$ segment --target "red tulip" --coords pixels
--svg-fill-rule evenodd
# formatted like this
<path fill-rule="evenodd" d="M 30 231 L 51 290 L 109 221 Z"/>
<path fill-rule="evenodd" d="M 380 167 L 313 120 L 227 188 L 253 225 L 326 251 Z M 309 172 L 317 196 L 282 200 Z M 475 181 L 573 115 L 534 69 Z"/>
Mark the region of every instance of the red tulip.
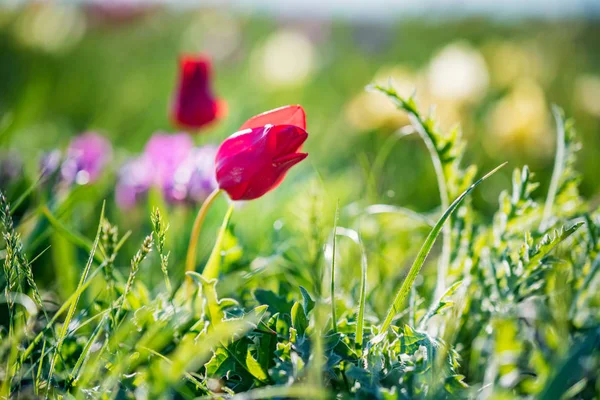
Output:
<path fill-rule="evenodd" d="M 182 128 L 197 129 L 212 122 L 225 114 L 226 106 L 224 102 L 215 98 L 212 91 L 211 82 L 211 64 L 209 58 L 202 56 L 184 56 L 180 58 L 180 69 L 177 89 L 172 103 L 171 116 L 173 123 Z"/>
<path fill-rule="evenodd" d="M 222 143 L 216 155 L 216 176 L 220 188 L 228 193 L 232 200 L 250 200 L 260 197 L 280 184 L 288 170 L 309 155 L 298 151 L 308 136 L 305 130 L 305 117 L 304 110 L 299 106 L 287 106 L 255 116 L 242 125 L 242 129 L 231 136 Z"/>

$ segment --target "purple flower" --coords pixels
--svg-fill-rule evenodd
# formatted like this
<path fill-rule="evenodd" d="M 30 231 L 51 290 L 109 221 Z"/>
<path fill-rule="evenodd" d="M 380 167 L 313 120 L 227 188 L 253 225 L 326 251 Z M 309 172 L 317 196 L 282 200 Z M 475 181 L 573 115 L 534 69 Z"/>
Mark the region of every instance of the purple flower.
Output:
<path fill-rule="evenodd" d="M 147 192 L 150 188 L 152 184 L 151 166 L 144 157 L 139 157 L 131 160 L 124 164 L 121 168 L 115 190 L 116 201 L 119 207 L 126 209 L 133 207 Z"/>
<path fill-rule="evenodd" d="M 60 150 L 54 149 L 43 154 L 40 160 L 39 167 L 41 178 L 45 180 L 56 173 L 60 166 L 62 159 L 62 154 Z"/>
<path fill-rule="evenodd" d="M 193 142 L 190 136 L 185 133 L 179 133 L 171 135 L 163 133 L 156 133 L 150 139 L 146 145 L 142 156 L 152 166 L 153 184 L 159 187 L 164 188 L 171 184 L 175 173 L 181 162 L 189 157 L 193 149 Z"/>
<path fill-rule="evenodd" d="M 18 153 L 11 151 L 0 151 L 0 188 L 5 189 L 12 183 L 22 176 L 23 170 L 23 163 Z"/>
<path fill-rule="evenodd" d="M 216 181 L 214 175 L 214 161 L 216 149 L 210 146 L 194 148 L 192 139 L 187 133 L 172 134 L 158 133 L 151 137 L 143 152 L 139 157 L 129 161 L 121 169 L 116 189 L 116 201 L 119 206 L 126 209 L 135 205 L 147 192 L 152 187 L 159 188 L 168 202 L 173 204 L 190 202 L 195 203 L 202 202 L 216 186 Z"/>
<path fill-rule="evenodd" d="M 81 185 L 93 182 L 97 179 L 104 168 L 111 158 L 112 148 L 110 142 L 105 138 L 93 132 L 87 132 L 73 139 L 70 144 L 64 161 L 61 168 L 61 174 L 64 181 L 70 184 L 74 182 Z"/>
<path fill-rule="evenodd" d="M 206 146 L 193 149 L 191 153 L 179 166 L 175 172 L 172 181 L 173 186 L 171 191 L 166 193 L 167 199 L 172 202 L 181 202 L 200 203 L 216 188 L 217 184 L 214 169 L 214 164 L 217 148 L 213 146 Z"/>

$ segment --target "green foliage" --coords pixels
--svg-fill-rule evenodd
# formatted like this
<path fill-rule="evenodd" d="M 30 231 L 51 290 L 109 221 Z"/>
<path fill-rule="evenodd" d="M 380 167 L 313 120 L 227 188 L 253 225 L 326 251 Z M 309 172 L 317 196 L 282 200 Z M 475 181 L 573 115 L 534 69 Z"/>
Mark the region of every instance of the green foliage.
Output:
<path fill-rule="evenodd" d="M 536 196 L 537 184 L 527 166 L 514 169 L 511 191 L 501 192 L 497 211 L 489 221 L 468 199 L 470 192 L 492 173 L 473 183 L 473 169 L 462 169 L 463 144 L 456 134 L 439 135 L 432 120 L 420 116 L 413 100 L 402 100 L 390 89 L 384 89 L 424 131 L 441 165 L 449 199 L 455 198 L 446 209 L 426 215 L 383 205 L 333 207 L 324 189 L 311 184 L 294 216 L 295 222 L 276 230 L 273 246 L 255 255 L 237 235 L 233 207 L 228 208 L 203 273 L 188 272 L 194 289 L 190 291 L 177 268 L 185 251 L 176 251 L 166 233 L 170 226 L 158 209 L 153 210 L 147 225 L 151 229 L 131 260 L 120 261 L 120 253 L 130 234 L 121 235 L 102 210 L 94 242 L 71 229 L 60 212 L 39 208 L 55 233 L 87 255 L 78 285 L 58 309 L 51 308 L 37 285 L 22 243 L 33 243 L 39 239 L 19 236 L 41 234 L 13 217 L 4 195 L 1 210 L 4 240 L 2 285 L 8 316 L 0 331 L 0 371 L 2 396 L 73 396 L 77 398 L 231 398 L 313 398 L 406 399 L 433 398 L 591 398 L 598 397 L 600 361 L 600 272 L 600 216 L 578 193 L 579 177 L 574 168 L 576 143 L 572 124 L 557 113 L 559 141 L 552 188 L 544 200 Z M 445 222 L 449 233 L 447 288 L 438 296 L 426 259 L 443 258 L 433 245 Z M 48 308 L 48 319 L 41 316 L 42 307 Z M 180 231 L 168 230 L 175 239 Z M 153 247 L 159 257 L 149 256 Z"/>

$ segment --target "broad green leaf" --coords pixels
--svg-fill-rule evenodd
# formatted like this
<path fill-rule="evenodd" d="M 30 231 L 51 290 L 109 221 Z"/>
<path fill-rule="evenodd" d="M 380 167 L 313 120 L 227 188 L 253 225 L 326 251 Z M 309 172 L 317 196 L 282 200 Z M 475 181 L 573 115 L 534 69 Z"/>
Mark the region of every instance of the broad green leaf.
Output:
<path fill-rule="evenodd" d="M 269 380 L 267 375 L 258 362 L 251 354 L 249 349 L 246 356 L 246 368 L 253 376 L 262 381 Z"/>
<path fill-rule="evenodd" d="M 292 325 L 297 331 L 299 335 L 304 335 L 305 331 L 308 326 L 308 322 L 306 318 L 303 306 L 299 302 L 295 302 L 291 310 Z"/>
<path fill-rule="evenodd" d="M 311 297 L 307 290 L 302 286 L 300 286 L 300 289 L 303 300 L 303 306 L 305 314 L 308 318 L 308 315 L 314 307 L 315 306 L 315 302 Z"/>

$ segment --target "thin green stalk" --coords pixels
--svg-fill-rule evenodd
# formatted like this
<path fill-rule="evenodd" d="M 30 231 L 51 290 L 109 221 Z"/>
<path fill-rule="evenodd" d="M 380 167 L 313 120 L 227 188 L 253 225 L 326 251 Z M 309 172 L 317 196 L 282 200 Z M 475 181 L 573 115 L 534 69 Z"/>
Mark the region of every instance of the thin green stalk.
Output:
<path fill-rule="evenodd" d="M 118 238 L 118 228 L 114 226 L 106 219 L 102 222 L 101 237 L 101 243 L 104 247 L 106 252 L 106 267 L 103 269 L 105 280 L 107 284 L 107 290 L 109 302 L 114 301 L 114 296 L 116 293 L 115 289 L 114 266 L 114 262 L 117 254 L 116 249 L 119 241 Z"/>
<path fill-rule="evenodd" d="M 431 133 L 429 132 L 420 116 L 414 112 L 409 112 L 409 119 L 424 141 L 429 152 L 435 171 L 440 197 L 440 203 L 442 211 L 448 209 L 450 203 L 449 198 L 447 185 L 442 163 L 433 141 Z M 450 260 L 451 248 L 451 225 L 446 223 L 442 229 L 442 250 L 439 261 L 434 296 L 437 297 L 445 292 L 446 280 Z"/>
<path fill-rule="evenodd" d="M 323 369 L 325 362 L 323 339 L 323 332 L 322 327 L 324 327 L 326 323 L 326 317 L 325 304 L 323 304 L 321 298 L 317 297 L 316 299 L 316 303 L 313 309 L 314 329 L 311 335 L 311 353 L 308 368 L 308 382 L 315 387 L 323 388 Z"/>
<path fill-rule="evenodd" d="M 215 244 L 207 262 L 201 275 L 207 280 L 217 279 L 219 275 L 221 263 L 223 240 L 224 240 L 228 225 L 232 215 L 234 209 L 234 205 L 232 203 L 226 213 L 216 239 Z"/>
<path fill-rule="evenodd" d="M 544 207 L 542 220 L 539 228 L 540 232 L 544 232 L 547 228 L 552 214 L 552 209 L 558 189 L 559 183 L 563 173 L 565 162 L 565 156 L 566 152 L 565 143 L 565 130 L 564 121 L 561 110 L 557 106 L 553 106 L 552 110 L 556 123 L 557 132 L 556 145 L 556 152 L 554 166 L 548 193 Z"/>
<path fill-rule="evenodd" d="M 47 342 L 45 338 L 44 339 L 39 359 L 39 363 L 37 371 L 37 376 L 35 380 L 34 389 L 36 396 L 39 395 L 39 391 L 40 381 L 42 377 L 43 366 L 44 356 L 46 346 Z"/>
<path fill-rule="evenodd" d="M 356 325 L 355 340 L 357 346 L 362 352 L 363 345 L 364 313 L 366 301 L 367 269 L 367 262 L 366 251 L 362 242 L 357 232 L 348 228 L 336 227 L 336 235 L 344 236 L 352 240 L 356 244 L 357 244 L 361 252 L 361 279 L 360 283 L 359 306 Z"/>
<path fill-rule="evenodd" d="M 42 176 L 40 175 L 19 197 L 16 201 L 14 201 L 11 211 L 12 215 L 13 214 L 25 200 L 39 185 L 41 181 Z"/>
<path fill-rule="evenodd" d="M 67 334 L 69 326 L 75 312 L 79 298 L 77 295 L 70 306 L 65 319 L 62 330 L 58 338 L 55 351 L 51 361 L 48 376 L 46 398 L 49 396 L 53 375 L 57 359 Z M 105 203 L 103 201 L 100 218 L 95 239 L 92 245 L 91 252 L 77 287 L 76 292 L 84 285 L 92 265 L 97 248 L 100 240 L 100 236 L 102 225 L 104 218 Z"/>
<path fill-rule="evenodd" d="M 394 318 L 403 304 L 413 285 L 415 280 L 419 273 L 433 245 L 443 226 L 446 221 L 470 192 L 476 187 L 506 164 L 507 163 L 503 163 L 475 182 L 454 201 L 439 219 L 436 224 L 427 237 L 409 271 L 407 276 L 398 292 L 397 293 L 384 321 L 379 329 L 379 334 L 371 340 L 373 344 L 378 343 L 384 339 L 391 324 Z"/>
<path fill-rule="evenodd" d="M 207 197 L 199 210 L 194 222 L 187 251 L 186 260 L 186 272 L 195 271 L 196 258 L 198 242 L 202 226 L 210 207 L 222 192 L 223 191 L 217 188 Z M 187 277 L 187 289 L 188 295 L 191 294 L 192 282 L 191 278 Z"/>
<path fill-rule="evenodd" d="M 339 217 L 339 198 L 336 204 L 336 209 L 334 218 L 334 222 L 332 244 L 332 249 L 331 272 L 331 286 L 330 290 L 331 294 L 331 307 L 332 323 L 333 331 L 337 334 L 337 319 L 336 315 L 335 294 L 335 270 L 336 250 L 337 236 L 336 234 L 338 225 Z"/>
<path fill-rule="evenodd" d="M 99 324 L 97 325 L 92 334 L 84 346 L 81 353 L 72 370 L 69 376 L 68 381 L 68 386 L 70 387 L 76 384 L 80 374 L 86 363 L 89 358 L 89 351 L 94 343 L 98 338 L 102 332 L 108 322 L 110 315 L 110 309 L 106 310 L 106 311 Z"/>
<path fill-rule="evenodd" d="M 159 207 L 156 207 L 151 215 L 151 220 L 155 237 L 155 246 L 159 255 L 162 270 L 167 290 L 170 294 L 172 290 L 168 272 L 168 260 L 170 253 L 168 252 L 164 255 L 164 248 L 166 237 L 166 233 L 169 228 L 169 225 L 164 223 Z"/>
<path fill-rule="evenodd" d="M 141 247 L 134 256 L 131 262 L 130 273 L 127 280 L 124 290 L 120 298 L 118 307 L 116 309 L 114 321 L 115 325 L 118 324 L 125 303 L 128 295 L 132 287 L 141 263 L 144 260 L 151 250 L 153 243 L 153 234 L 151 233 L 150 235 L 146 236 L 143 242 Z"/>

